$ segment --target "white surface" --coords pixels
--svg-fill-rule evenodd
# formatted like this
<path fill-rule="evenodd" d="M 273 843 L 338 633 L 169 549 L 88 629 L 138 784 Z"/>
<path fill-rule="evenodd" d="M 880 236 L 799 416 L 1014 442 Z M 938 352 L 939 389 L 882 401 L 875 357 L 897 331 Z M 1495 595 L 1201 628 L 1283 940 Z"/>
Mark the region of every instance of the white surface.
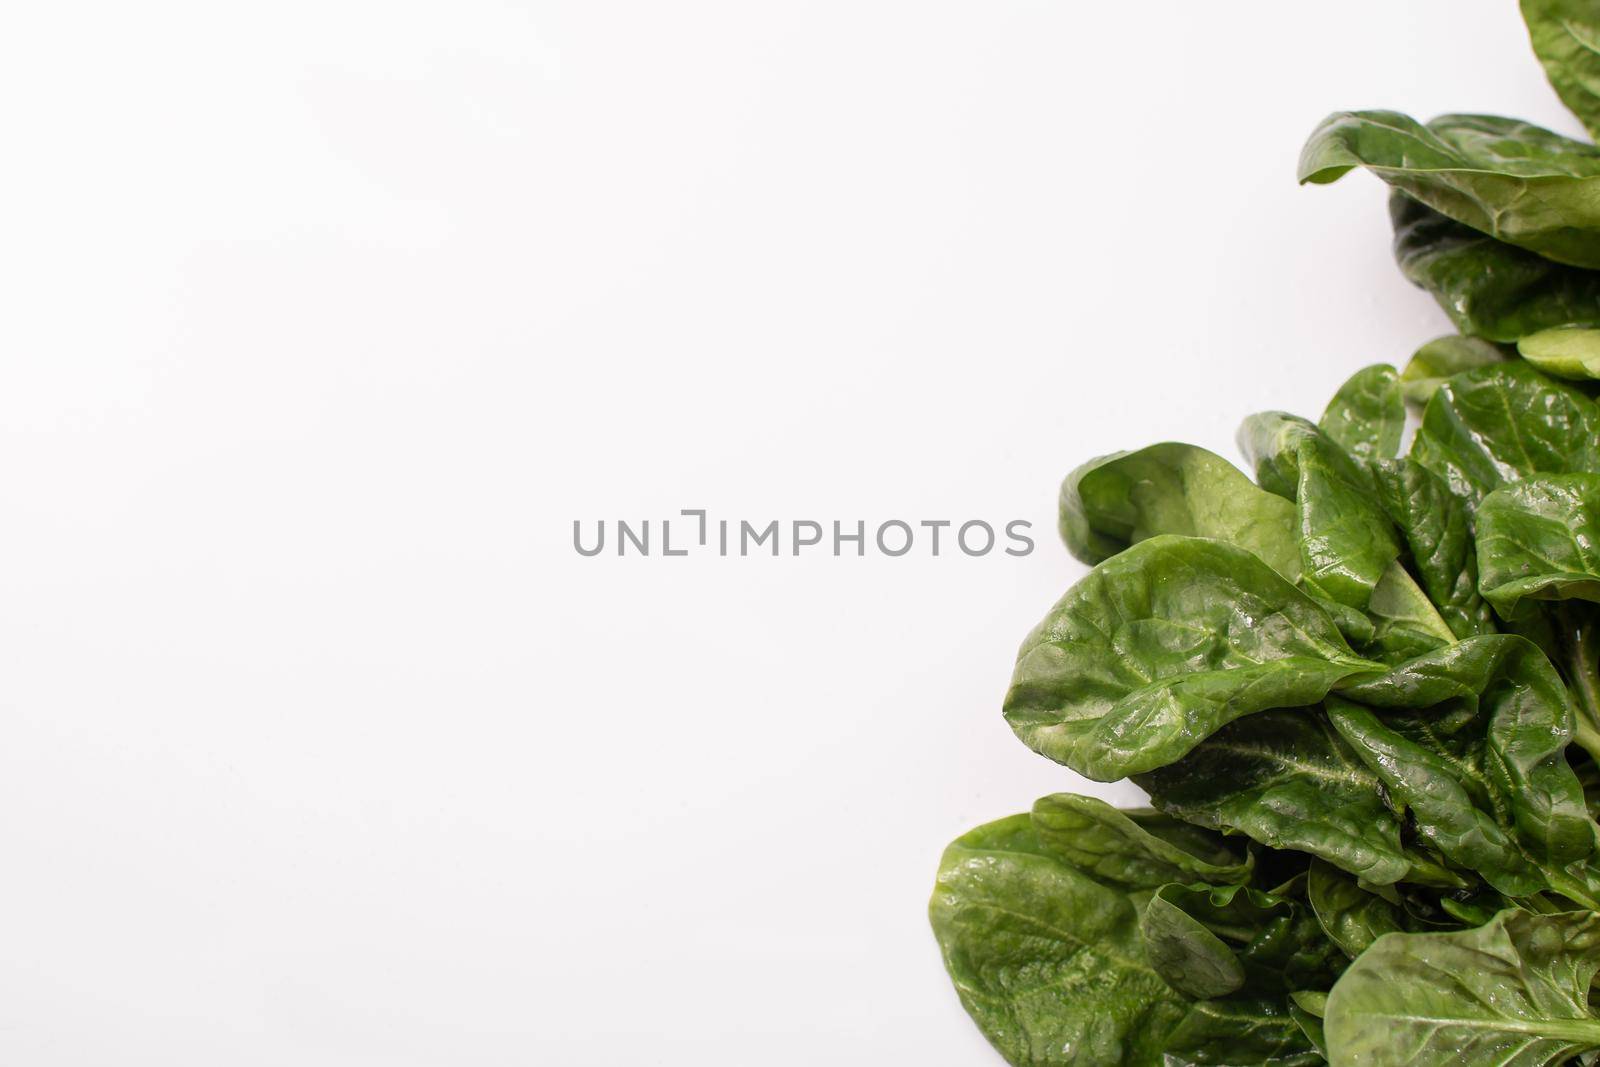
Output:
<path fill-rule="evenodd" d="M 1505 112 L 1573 129 L 1542 81 L 1510 2 L 1099 5 L 906 3 L 22 5 L 1 37 L 0 276 L 3 724 L 0 752 L 0 1061 L 19 1066 L 994 1063 L 946 984 L 923 913 L 939 851 L 960 830 L 1080 783 L 1015 742 L 997 713 L 1016 643 L 1079 571 L 1051 535 L 1055 481 L 1089 454 L 1173 438 L 1227 452 L 1239 418 L 1268 406 L 1314 415 L 1342 377 L 1444 331 L 1443 317 L 1392 268 L 1381 187 L 1363 175 L 1323 190 L 1294 186 L 1295 154 L 1317 119 L 1338 106 Z M 570 547 L 572 519 L 657 517 L 697 505 L 729 518 L 1030 518 L 1040 545 L 1030 558 L 580 559 Z"/>

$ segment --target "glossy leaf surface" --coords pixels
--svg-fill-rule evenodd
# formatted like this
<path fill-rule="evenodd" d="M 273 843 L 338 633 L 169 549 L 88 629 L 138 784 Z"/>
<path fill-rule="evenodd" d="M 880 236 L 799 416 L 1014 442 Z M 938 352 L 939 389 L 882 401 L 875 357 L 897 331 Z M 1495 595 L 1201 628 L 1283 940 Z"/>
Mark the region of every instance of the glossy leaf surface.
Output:
<path fill-rule="evenodd" d="M 1424 856 L 1402 845 L 1400 827 L 1385 802 L 1381 781 L 1334 730 L 1320 707 L 1264 712 L 1241 719 L 1201 744 L 1185 759 L 1134 779 L 1161 810 L 1202 825 L 1241 833 L 1272 848 L 1308 852 L 1372 884 L 1390 884 L 1406 878 L 1428 882 L 1449 878 Z"/>
<path fill-rule="evenodd" d="M 1313 1067 L 1324 1059 L 1294 1017 L 1291 1005 L 1283 998 L 1243 997 L 1196 1002 L 1170 1038 L 1163 1067 Z"/>
<path fill-rule="evenodd" d="M 1446 216 L 1397 190 L 1389 200 L 1395 259 L 1405 277 L 1431 294 L 1461 333 L 1495 342 L 1513 342 L 1543 329 L 1571 324 L 1600 325 L 1600 271 L 1568 266 L 1494 238 Z"/>
<path fill-rule="evenodd" d="M 1171 882 L 1202 882 L 1219 885 L 1243 883 L 1249 879 L 1254 860 L 1229 847 L 1218 834 L 1149 809 L 1119 810 L 1095 798 L 1063 793 L 1043 797 L 1036 801 L 1031 815 L 1041 844 L 1099 882 L 1135 888 L 1156 888 Z"/>
<path fill-rule="evenodd" d="M 1028 746 L 1092 779 L 1112 780 L 1173 763 L 1231 720 L 1263 710 L 1312 704 L 1341 682 L 1381 668 L 1353 654 L 1324 611 L 1255 555 L 1217 541 L 1165 536 L 1144 541 L 1102 564 L 1074 586 L 1024 642 L 1005 704 L 1005 717 Z"/>
<path fill-rule="evenodd" d="M 1301 153 L 1299 180 L 1321 184 L 1334 181 L 1355 167 L 1362 167 L 1435 210 L 1490 236 L 1535 252 L 1555 262 L 1590 268 L 1600 267 L 1600 149 L 1525 122 L 1488 115 L 1444 115 L 1425 125 L 1392 110 L 1333 113 L 1314 131 Z"/>
<path fill-rule="evenodd" d="M 1401 533 L 1421 586 L 1450 630 L 1458 639 L 1495 631 L 1488 607 L 1480 596 L 1477 556 L 1466 502 L 1451 491 L 1442 478 L 1410 458 L 1376 463 L 1374 474 L 1380 502 Z"/>
<path fill-rule="evenodd" d="M 1399 380 L 1404 399 L 1411 404 L 1424 405 L 1438 387 L 1448 378 L 1469 369 L 1505 361 L 1509 358 L 1500 346 L 1477 337 L 1458 335 L 1447 335 L 1426 342 L 1416 350 L 1401 372 Z"/>
<path fill-rule="evenodd" d="M 1399 905 L 1361 887 L 1357 879 L 1319 859 L 1311 865 L 1307 878 L 1307 900 L 1327 937 L 1351 958 L 1357 957 L 1381 935 L 1404 930 L 1404 914 Z"/>
<path fill-rule="evenodd" d="M 1521 9 L 1534 49 L 1552 85 L 1563 102 L 1581 121 L 1592 137 L 1600 137 L 1600 8 L 1588 0 L 1521 0 Z"/>
<path fill-rule="evenodd" d="M 1542 330 L 1521 338 L 1518 343 L 1518 352 L 1526 360 L 1546 373 L 1566 379 L 1587 380 L 1600 379 L 1600 329 L 1572 326 L 1561 326 Z"/>
<path fill-rule="evenodd" d="M 1379 363 L 1360 370 L 1343 384 L 1325 410 L 1319 425 L 1324 434 L 1355 458 L 1368 461 L 1395 457 L 1399 451 L 1405 422 L 1405 406 L 1398 375 L 1393 367 Z"/>
<path fill-rule="evenodd" d="M 1484 498 L 1477 512 L 1478 567 L 1484 596 L 1502 616 L 1511 617 L 1524 599 L 1600 601 L 1600 474 L 1543 475 L 1500 487 Z"/>
<path fill-rule="evenodd" d="M 1410 456 L 1442 477 L 1452 491 L 1474 504 L 1502 483 L 1544 473 L 1567 473 L 1600 470 L 1600 408 L 1581 392 L 1544 376 L 1525 363 L 1514 362 L 1471 370 L 1447 380 L 1428 401 Z"/>
<path fill-rule="evenodd" d="M 1018 815 L 975 829 L 951 844 L 942 859 L 929 914 L 947 968 L 965 1008 L 992 1044 L 1012 1064 L 1114 1065 L 1158 1065 L 1168 1036 L 1188 1013 L 1187 1003 L 1146 962 L 1139 930 L 1139 908 L 1133 896 L 1094 881 L 1043 847 L 1028 815 Z"/>
<path fill-rule="evenodd" d="M 1427 1065 L 1494 1064 L 1498 1067 L 1543 1067 L 1600 1047 L 1600 1023 L 1588 1009 L 1589 986 L 1600 963 L 1600 916 L 1590 913 L 1539 915 L 1509 909 L 1482 927 L 1440 934 L 1390 934 L 1380 939 L 1342 975 L 1328 998 L 1324 1025 L 1330 1060 L 1335 1065 Z"/>
<path fill-rule="evenodd" d="M 1059 523 L 1064 541 L 1075 557 L 1091 565 L 1151 536 L 1166 534 L 1207 537 L 1226 541 L 1252 552 L 1293 582 L 1299 577 L 1299 548 L 1294 534 L 1295 510 L 1286 500 L 1257 488 L 1244 473 L 1219 456 L 1194 446 L 1168 443 L 1094 460 L 1073 471 L 1062 484 Z"/>

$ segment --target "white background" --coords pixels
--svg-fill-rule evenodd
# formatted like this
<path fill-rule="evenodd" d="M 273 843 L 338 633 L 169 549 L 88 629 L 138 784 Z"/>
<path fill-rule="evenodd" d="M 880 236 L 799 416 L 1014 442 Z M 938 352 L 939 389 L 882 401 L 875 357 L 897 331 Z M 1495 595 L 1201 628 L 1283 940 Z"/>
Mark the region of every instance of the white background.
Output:
<path fill-rule="evenodd" d="M 1263 407 L 1314 415 L 1343 376 L 1445 331 L 1444 317 L 1392 267 L 1381 186 L 1363 174 L 1324 190 L 1294 186 L 1297 149 L 1319 117 L 1338 106 L 1507 112 L 1570 130 L 1507 2 L 1159 3 L 456 3 L 20 4 L 0 34 L 0 426 L 0 724 L 0 1061 L 17 1066 L 994 1063 L 948 986 L 923 914 L 940 848 L 959 831 L 1081 782 L 1023 748 L 997 713 L 1016 643 L 1079 572 L 1052 535 L 1056 481 L 1087 456 L 1164 438 L 1229 453 L 1237 420 Z M 659 518 L 690 506 L 748 519 L 1031 519 L 1040 545 L 1029 558 L 584 559 L 572 551 L 571 520 Z"/>

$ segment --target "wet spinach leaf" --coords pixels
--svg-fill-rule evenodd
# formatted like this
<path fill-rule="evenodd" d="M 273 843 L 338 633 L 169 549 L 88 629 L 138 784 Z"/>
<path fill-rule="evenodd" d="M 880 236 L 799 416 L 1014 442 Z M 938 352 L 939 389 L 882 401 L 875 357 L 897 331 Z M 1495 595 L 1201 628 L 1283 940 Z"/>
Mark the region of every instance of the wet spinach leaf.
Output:
<path fill-rule="evenodd" d="M 1293 1005 L 1282 997 L 1239 997 L 1196 1002 L 1169 1039 L 1163 1067 L 1312 1067 L 1325 1059 L 1295 1018 Z"/>
<path fill-rule="evenodd" d="M 1393 527 L 1374 494 L 1371 475 L 1351 458 L 1338 444 L 1304 419 L 1278 412 L 1266 412 L 1246 419 L 1238 434 L 1239 443 L 1263 487 L 1293 500 L 1296 505 L 1302 580 L 1308 591 L 1361 612 L 1366 610 L 1379 583 L 1401 551 Z"/>
<path fill-rule="evenodd" d="M 1451 491 L 1442 478 L 1412 459 L 1400 459 L 1376 464 L 1374 470 L 1378 496 L 1384 509 L 1400 531 L 1421 586 L 1452 633 L 1459 638 L 1495 631 L 1488 607 L 1478 592 L 1478 565 L 1467 503 Z"/>
<path fill-rule="evenodd" d="M 1398 374 L 1391 365 L 1377 364 L 1360 370 L 1343 384 L 1325 410 L 1319 424 L 1321 431 L 1354 458 L 1365 461 L 1392 458 L 1398 454 L 1403 434 L 1406 412 Z"/>
<path fill-rule="evenodd" d="M 1301 152 L 1299 180 L 1323 185 L 1360 166 L 1433 209 L 1490 236 L 1537 253 L 1550 260 L 1579 267 L 1600 267 L 1600 148 L 1518 120 L 1485 115 L 1444 115 L 1425 124 L 1393 111 L 1357 111 L 1331 114 L 1313 133 Z"/>
<path fill-rule="evenodd" d="M 1431 294 L 1461 333 L 1493 342 L 1513 342 L 1544 329 L 1574 324 L 1600 326 L 1600 272 L 1553 262 L 1533 252 L 1508 244 L 1448 217 L 1396 189 L 1389 199 L 1389 212 L 1394 234 L 1393 253 L 1404 277 Z M 1453 367 L 1452 372 L 1467 369 L 1464 363 Z M 1464 356 L 1465 348 L 1452 355 Z"/>
<path fill-rule="evenodd" d="M 1530 363 L 1546 373 L 1566 379 L 1587 380 L 1600 379 L 1600 329 L 1570 325 L 1563 325 L 1542 330 L 1521 338 L 1517 345 L 1519 354 Z"/>
<path fill-rule="evenodd" d="M 1249 880 L 1254 864 L 1253 856 L 1228 846 L 1219 834 L 1149 809 L 1119 810 L 1095 798 L 1063 793 L 1043 797 L 1035 802 L 1032 813 L 1033 827 L 1042 845 L 1100 882 L 1132 888 L 1156 888 L 1175 881 L 1239 885 Z"/>
<path fill-rule="evenodd" d="M 1336 1064 L 1491 1064 L 1524 1067 L 1559 1063 L 1600 1047 L 1600 1020 L 1589 1009 L 1589 987 L 1600 964 L 1600 917 L 1587 911 L 1544 915 L 1509 909 L 1481 927 L 1448 933 L 1426 934 L 1396 933 L 1380 938 L 1349 967 L 1328 996 L 1324 1025 L 1331 1061 Z"/>
<path fill-rule="evenodd" d="M 1409 455 L 1442 477 L 1451 490 L 1475 506 L 1485 495 L 1503 483 L 1538 474 L 1600 471 L 1600 408 L 1580 391 L 1544 376 L 1525 363 L 1515 362 L 1474 369 L 1451 378 L 1435 392 L 1427 405 Z"/>
<path fill-rule="evenodd" d="M 1265 712 L 1242 718 L 1201 743 L 1184 759 L 1135 778 L 1160 810 L 1200 825 L 1240 833 L 1273 848 L 1300 851 L 1322 859 L 1372 884 L 1391 884 L 1405 879 L 1433 884 L 1460 884 L 1460 880 L 1421 851 L 1403 844 L 1400 824 L 1387 806 L 1382 783 L 1332 727 L 1321 707 Z"/>
<path fill-rule="evenodd" d="M 1028 815 L 1019 815 L 980 827 L 959 838 L 944 852 L 929 914 L 947 968 L 965 1008 L 992 1044 L 1013 1064 L 1160 1065 L 1166 1039 L 1188 1013 L 1187 999 L 1170 988 L 1146 961 L 1139 929 L 1142 896 L 1100 884 L 1042 845 Z"/>
<path fill-rule="evenodd" d="M 1172 986 L 1199 998 L 1228 996 L 1242 990 L 1257 995 L 1281 995 L 1293 988 L 1328 988 L 1347 960 L 1304 904 L 1281 889 L 1269 892 L 1246 886 L 1173 885 L 1162 886 L 1147 904 L 1141 928 L 1149 960 Z M 1294 889 L 1303 892 L 1303 879 L 1297 879 Z"/>
<path fill-rule="evenodd" d="M 1244 473 L 1214 453 L 1189 445 L 1167 443 L 1096 459 L 1073 471 L 1064 481 L 1060 496 L 1060 528 L 1065 545 L 1078 559 L 1094 564 L 1140 541 L 1162 534 L 1197 536 L 1223 540 L 1250 551 L 1292 582 L 1300 578 L 1299 548 L 1294 534 L 1295 510 L 1288 501 L 1257 488 Z"/>
<path fill-rule="evenodd" d="M 1361 886 L 1359 880 L 1319 859 L 1310 866 L 1307 881 L 1307 899 L 1327 938 L 1352 958 L 1357 957 L 1381 935 L 1405 929 L 1405 915 L 1401 906 Z"/>
<path fill-rule="evenodd" d="M 1331 620 L 1312 600 L 1250 552 L 1209 539 L 1160 536 L 1140 543 L 1101 564 L 1067 593 L 1023 644 L 1004 707 L 1006 719 L 1031 748 L 1095 780 L 1112 780 L 1170 764 L 1231 720 L 1263 710 L 1313 704 L 1339 683 L 1382 667 L 1351 652 Z"/>
<path fill-rule="evenodd" d="M 1547 601 L 1577 599 L 1600 603 L 1600 474 L 1541 475 L 1502 486 L 1486 496 L 1477 511 L 1478 568 L 1484 597 L 1503 617 L 1512 618 L 1524 599 Z"/>
<path fill-rule="evenodd" d="M 1592 137 L 1600 137 L 1600 10 L 1585 0 L 1521 0 L 1520 6 L 1535 52 L 1562 101 L 1581 121 Z"/>

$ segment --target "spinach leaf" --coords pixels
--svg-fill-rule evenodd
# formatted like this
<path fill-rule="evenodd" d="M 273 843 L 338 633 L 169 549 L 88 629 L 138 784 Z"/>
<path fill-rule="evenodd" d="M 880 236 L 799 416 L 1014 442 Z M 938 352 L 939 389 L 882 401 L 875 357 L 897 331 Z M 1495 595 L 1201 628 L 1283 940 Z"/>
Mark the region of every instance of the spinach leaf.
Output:
<path fill-rule="evenodd" d="M 1256 482 L 1263 489 L 1293 502 L 1299 493 L 1300 472 L 1299 462 L 1303 445 L 1314 450 L 1321 434 L 1316 425 L 1302 418 L 1283 412 L 1263 412 L 1249 417 L 1241 424 L 1236 437 L 1236 443 L 1250 465 Z M 1359 473 L 1351 463 L 1343 472 L 1349 477 L 1359 481 Z M 1326 456 L 1328 463 L 1339 464 L 1337 456 L 1330 451 Z"/>
<path fill-rule="evenodd" d="M 1600 13 L 1592 3 L 1581 0 L 1521 0 L 1521 11 L 1528 28 L 1534 50 L 1561 100 L 1581 121 L 1592 137 L 1600 138 Z"/>
<path fill-rule="evenodd" d="M 1162 535 L 1142 542 L 1096 567 L 1058 602 L 1022 646 L 1004 707 L 1005 718 L 1029 747 L 1095 780 L 1112 780 L 1172 763 L 1228 722 L 1262 710 L 1313 704 L 1338 684 L 1382 667 L 1351 652 L 1329 617 L 1304 594 L 1250 552 L 1216 541 Z"/>
<path fill-rule="evenodd" d="M 1292 1005 L 1282 997 L 1244 997 L 1196 1002 L 1169 1039 L 1163 1065 L 1170 1067 L 1309 1067 L 1323 1062 L 1323 1057 L 1294 1017 Z"/>
<path fill-rule="evenodd" d="M 1149 962 L 1168 984 L 1189 996 L 1202 999 L 1226 996 L 1240 990 L 1245 984 L 1244 965 L 1225 941 L 1182 907 L 1163 898 L 1163 891 L 1158 891 L 1148 903 L 1141 922 L 1141 933 Z M 1183 889 L 1175 884 L 1167 889 Z"/>
<path fill-rule="evenodd" d="M 1591 753 L 1600 752 L 1600 608 L 1589 606 L 1600 599 L 1600 559 L 1593 541 L 1600 531 L 1600 474 L 1541 475 L 1495 489 L 1485 498 L 1477 513 L 1479 566 L 1484 595 L 1513 629 L 1532 632 L 1553 662 L 1558 665 L 1577 705 L 1573 739 Z"/>
<path fill-rule="evenodd" d="M 1567 869 L 1586 860 L 1594 847 L 1594 826 L 1587 816 L 1581 788 L 1564 756 L 1571 729 L 1571 711 L 1558 676 L 1533 645 L 1514 636 L 1478 637 L 1423 658 L 1375 682 L 1351 687 L 1348 695 L 1382 707 L 1383 714 L 1338 696 L 1326 703 L 1333 726 L 1383 782 L 1390 796 L 1412 814 L 1419 834 L 1457 867 L 1480 874 L 1495 889 L 1512 896 L 1525 896 L 1552 889 L 1586 905 L 1594 899 L 1584 877 Z"/>
<path fill-rule="evenodd" d="M 1290 1014 L 1308 1040 L 1325 1060 L 1327 1055 L 1327 1046 L 1323 1023 L 1323 1016 L 1326 1005 L 1326 994 L 1319 991 L 1295 991 L 1291 995 L 1288 1007 Z"/>
<path fill-rule="evenodd" d="M 1187 1002 L 1158 976 L 1145 959 L 1139 929 L 1139 898 L 1096 882 L 1042 845 L 1028 815 L 1019 815 L 982 826 L 958 838 L 943 854 L 929 915 L 947 967 L 964 1007 L 997 1050 L 1012 1064 L 1158 1065 L 1168 1038 L 1187 1014 Z"/>
<path fill-rule="evenodd" d="M 1281 498 L 1257 488 L 1244 473 L 1214 453 L 1190 445 L 1167 443 L 1096 459 L 1074 470 L 1063 482 L 1060 495 L 1060 531 L 1073 556 L 1092 565 L 1150 536 L 1169 534 L 1208 537 L 1227 541 L 1255 554 L 1292 582 L 1300 576 L 1299 550 L 1294 534 L 1295 512 L 1293 506 Z"/>
<path fill-rule="evenodd" d="M 1348 968 L 1328 997 L 1324 1023 L 1330 1058 L 1334 1064 L 1413 1065 L 1493 1064 L 1514 1067 L 1554 1064 L 1600 1047 L 1600 1022 L 1588 1008 L 1589 986 L 1600 964 L 1600 916 L 1590 913 L 1536 914 L 1509 909 L 1484 926 L 1450 933 L 1390 934 L 1381 938 Z"/>
<path fill-rule="evenodd" d="M 1434 605 L 1397 559 L 1389 563 L 1373 591 L 1366 611 L 1375 624 L 1373 635 L 1358 648 L 1361 655 L 1387 663 L 1397 663 L 1455 641 L 1455 635 Z"/>
<path fill-rule="evenodd" d="M 1119 810 L 1095 798 L 1063 793 L 1043 797 L 1035 802 L 1032 813 L 1033 827 L 1042 845 L 1081 871 L 1101 882 L 1131 888 L 1155 888 L 1173 881 L 1200 881 L 1216 884 L 1238 884 L 1248 881 L 1255 862 L 1249 854 L 1241 856 L 1226 846 L 1219 834 L 1151 810 Z"/>
<path fill-rule="evenodd" d="M 1404 277 L 1431 294 L 1459 330 L 1466 334 L 1496 342 L 1512 342 L 1543 329 L 1570 324 L 1600 325 L 1600 272 L 1561 264 L 1499 240 L 1448 217 L 1397 190 L 1390 196 L 1389 211 L 1394 234 L 1393 253 Z"/>
<path fill-rule="evenodd" d="M 1321 431 L 1353 457 L 1365 461 L 1393 458 L 1399 452 L 1405 421 L 1405 407 L 1397 372 L 1390 365 L 1378 364 L 1360 370 L 1343 384 L 1327 407 L 1319 423 Z"/>
<path fill-rule="evenodd" d="M 1501 824 L 1513 830 L 1535 863 L 1563 866 L 1586 858 L 1594 847 L 1594 826 L 1586 817 L 1581 788 L 1565 756 L 1573 721 L 1569 696 L 1554 668 L 1535 645 L 1511 634 L 1476 637 L 1420 657 L 1382 677 L 1346 687 L 1344 697 L 1381 710 L 1384 728 L 1429 751 L 1414 768 L 1373 767 L 1391 791 L 1408 787 L 1402 782 L 1412 768 L 1423 775 L 1441 756 L 1478 804 L 1488 803 Z M 1330 699 L 1329 708 L 1337 729 L 1341 723 Z M 1354 746 L 1373 765 L 1363 745 Z"/>
<path fill-rule="evenodd" d="M 1381 935 L 1405 929 L 1404 912 L 1398 905 L 1361 887 L 1357 879 L 1325 862 L 1313 861 L 1308 873 L 1307 899 L 1326 937 L 1352 958 L 1357 957 Z"/>
<path fill-rule="evenodd" d="M 1452 633 L 1459 638 L 1495 632 L 1489 609 L 1478 593 L 1478 564 L 1465 501 L 1451 492 L 1442 479 L 1413 459 L 1398 459 L 1373 465 L 1379 498 L 1387 514 L 1400 530 L 1421 586 Z"/>
<path fill-rule="evenodd" d="M 1564 473 L 1600 470 L 1600 407 L 1577 390 L 1548 378 L 1521 361 L 1485 367 L 1459 374 L 1440 387 L 1427 404 L 1410 456 L 1442 477 L 1451 489 L 1475 506 L 1482 497 L 1505 482 L 1544 473 Z"/>
<path fill-rule="evenodd" d="M 1425 405 L 1439 385 L 1453 375 L 1475 367 L 1505 361 L 1509 358 L 1500 347 L 1481 338 L 1461 335 L 1447 335 L 1428 341 L 1418 348 L 1400 373 L 1399 382 L 1405 401 L 1418 405 Z"/>
<path fill-rule="evenodd" d="M 1371 477 L 1338 445 L 1305 420 L 1278 412 L 1267 412 L 1246 418 L 1237 436 L 1241 449 L 1253 466 L 1262 487 L 1296 501 L 1302 580 L 1307 589 L 1334 602 L 1365 611 L 1380 580 L 1400 553 L 1393 527 L 1373 493 Z"/>
<path fill-rule="evenodd" d="M 1546 373 L 1563 378 L 1584 380 L 1600 378 L 1600 329 L 1564 325 L 1543 330 L 1521 338 L 1518 342 L 1518 350 L 1522 357 Z"/>
<path fill-rule="evenodd" d="M 1405 879 L 1433 884 L 1461 884 L 1461 880 L 1419 851 L 1402 844 L 1400 825 L 1388 808 L 1380 780 L 1334 730 L 1321 707 L 1264 712 L 1241 719 L 1200 743 L 1185 759 L 1133 779 L 1161 810 L 1199 825 L 1241 833 L 1272 848 L 1298 850 L 1324 860 L 1372 884 L 1387 885 Z"/>
<path fill-rule="evenodd" d="M 1484 598 L 1504 617 L 1511 618 L 1525 597 L 1537 600 L 1577 599 L 1600 602 L 1600 474 L 1542 475 L 1500 487 L 1486 496 L 1477 511 L 1478 568 Z"/>
<path fill-rule="evenodd" d="M 1293 885 L 1269 892 L 1245 886 L 1164 885 L 1147 904 L 1141 928 L 1150 962 L 1174 988 L 1200 998 L 1226 996 L 1241 990 L 1252 993 L 1281 995 L 1290 988 L 1327 988 L 1347 961 L 1336 945 L 1329 941 L 1310 910 L 1287 894 L 1300 888 L 1304 879 L 1296 879 Z"/>
<path fill-rule="evenodd" d="M 1337 112 L 1323 121 L 1301 151 L 1299 180 L 1319 184 L 1331 183 L 1355 167 L 1363 167 L 1426 205 L 1479 231 L 1561 263 L 1588 268 L 1600 267 L 1600 149 L 1524 122 L 1487 115 L 1445 115 L 1424 125 L 1409 117 L 1392 111 Z"/>
<path fill-rule="evenodd" d="M 1117 452 L 1095 458 L 1070 471 L 1060 486 L 1058 512 L 1058 533 L 1070 553 L 1081 562 L 1092 565 L 1110 557 L 1127 547 L 1133 538 L 1126 536 L 1119 537 L 1103 531 L 1098 524 L 1105 520 L 1098 516 L 1091 518 L 1082 503 L 1081 480 L 1103 465 L 1111 464 L 1125 456 L 1127 452 Z"/>

